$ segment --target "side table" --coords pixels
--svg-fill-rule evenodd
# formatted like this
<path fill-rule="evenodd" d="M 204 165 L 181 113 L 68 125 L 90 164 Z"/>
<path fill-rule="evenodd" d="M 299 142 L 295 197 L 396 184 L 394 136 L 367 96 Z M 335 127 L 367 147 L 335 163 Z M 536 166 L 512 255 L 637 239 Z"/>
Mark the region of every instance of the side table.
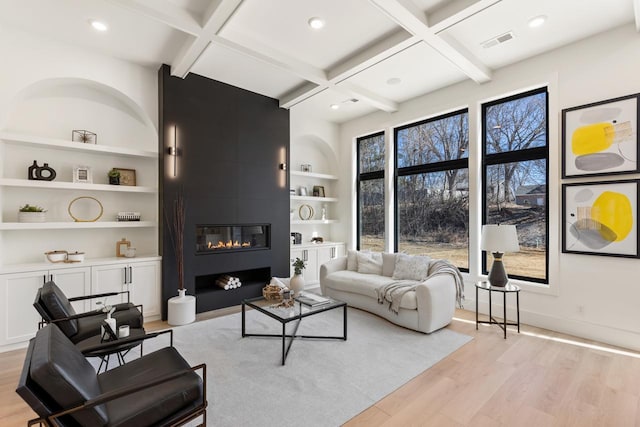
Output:
<path fill-rule="evenodd" d="M 507 339 L 507 325 L 516 326 L 519 334 L 520 332 L 519 298 L 520 287 L 516 285 L 508 284 L 503 287 L 490 286 L 490 282 L 482 281 L 476 283 L 475 299 L 476 319 L 476 330 L 478 330 L 478 324 L 496 324 L 502 328 L 504 333 L 504 339 Z M 489 321 L 484 321 L 478 319 L 478 291 L 480 288 L 489 292 Z M 492 315 L 492 292 L 499 292 L 503 294 L 503 321 L 501 322 L 497 321 Z M 517 323 L 507 322 L 506 305 L 507 293 L 515 293 L 516 299 L 516 305 Z"/>

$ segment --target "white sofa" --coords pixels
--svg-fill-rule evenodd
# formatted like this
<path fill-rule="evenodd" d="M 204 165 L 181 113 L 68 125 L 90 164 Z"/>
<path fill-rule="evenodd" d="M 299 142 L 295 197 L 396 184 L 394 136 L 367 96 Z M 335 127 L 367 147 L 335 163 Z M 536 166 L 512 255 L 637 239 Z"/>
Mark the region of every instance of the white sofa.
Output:
<path fill-rule="evenodd" d="M 346 256 L 334 259 L 322 265 L 320 271 L 320 283 L 322 294 L 345 302 L 350 306 L 368 311 L 386 319 L 398 325 L 421 332 L 430 333 L 448 325 L 451 321 L 455 312 L 456 296 L 456 281 L 453 275 L 447 274 L 439 274 L 419 283 L 415 290 L 404 294 L 400 302 L 400 307 L 397 314 L 389 309 L 389 302 L 379 303 L 376 290 L 381 286 L 398 281 L 393 278 L 396 254 L 382 254 L 382 272 L 378 274 L 369 274 L 362 272 L 358 272 L 358 268 L 353 266 L 352 256 L 355 251 L 349 251 L 349 268 Z"/>

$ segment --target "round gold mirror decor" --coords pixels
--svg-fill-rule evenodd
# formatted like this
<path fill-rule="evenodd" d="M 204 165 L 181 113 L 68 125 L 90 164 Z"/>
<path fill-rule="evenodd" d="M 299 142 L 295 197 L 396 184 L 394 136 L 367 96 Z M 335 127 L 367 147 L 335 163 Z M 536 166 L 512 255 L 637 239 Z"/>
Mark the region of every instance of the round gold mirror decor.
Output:
<path fill-rule="evenodd" d="M 309 220 L 313 217 L 314 213 L 314 209 L 309 205 L 308 204 L 304 204 L 299 207 L 298 214 L 299 212 L 299 217 L 303 220 Z"/>
<path fill-rule="evenodd" d="M 71 201 L 68 207 L 68 212 L 75 222 L 95 222 L 102 216 L 104 211 L 103 206 L 100 201 L 95 198 L 88 196 L 83 196 L 75 198 Z M 88 216 L 90 215 L 91 208 L 90 204 L 80 202 L 82 203 L 76 205 L 76 214 L 72 213 L 72 208 L 75 203 L 84 199 L 95 202 L 99 209 L 99 213 L 93 218 L 81 218 L 79 212 L 77 211 L 82 210 L 83 215 Z"/>

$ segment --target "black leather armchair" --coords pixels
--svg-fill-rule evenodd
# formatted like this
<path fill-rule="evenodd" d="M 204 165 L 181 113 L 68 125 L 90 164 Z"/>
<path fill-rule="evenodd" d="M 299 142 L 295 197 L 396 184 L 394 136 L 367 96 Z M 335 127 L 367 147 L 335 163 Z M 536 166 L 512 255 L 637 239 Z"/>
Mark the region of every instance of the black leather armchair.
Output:
<path fill-rule="evenodd" d="M 23 368 L 16 391 L 40 417 L 28 422 L 29 426 L 37 424 L 71 426 L 158 426 L 181 425 L 202 415 L 202 425 L 206 425 L 206 364 L 191 367 L 174 347 L 166 347 L 96 376 L 95 371 L 82 354 L 56 325 L 49 324 L 38 331 L 35 338 L 30 341 Z M 197 374 L 198 369 L 202 371 L 202 376 Z"/>
<path fill-rule="evenodd" d="M 96 310 L 77 314 L 70 302 L 91 299 L 104 298 L 121 294 L 122 292 L 105 293 L 73 298 L 68 298 L 53 281 L 48 281 L 38 291 L 33 305 L 42 317 L 41 325 L 48 323 L 55 323 L 74 344 L 100 334 L 100 327 L 107 314 L 101 310 Z M 116 319 L 117 325 L 128 325 L 132 328 L 143 328 L 143 317 L 142 306 L 135 306 L 130 302 L 115 305 L 116 309 L 112 316 Z"/>

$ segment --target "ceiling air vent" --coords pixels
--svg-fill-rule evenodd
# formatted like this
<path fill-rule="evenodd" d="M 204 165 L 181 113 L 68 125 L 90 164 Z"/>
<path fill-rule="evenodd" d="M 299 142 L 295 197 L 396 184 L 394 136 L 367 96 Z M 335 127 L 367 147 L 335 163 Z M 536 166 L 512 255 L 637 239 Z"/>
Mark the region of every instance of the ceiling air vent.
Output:
<path fill-rule="evenodd" d="M 509 31 L 509 32 L 502 34 L 485 41 L 481 43 L 481 46 L 486 49 L 506 42 L 514 38 L 514 35 L 512 31 Z"/>

